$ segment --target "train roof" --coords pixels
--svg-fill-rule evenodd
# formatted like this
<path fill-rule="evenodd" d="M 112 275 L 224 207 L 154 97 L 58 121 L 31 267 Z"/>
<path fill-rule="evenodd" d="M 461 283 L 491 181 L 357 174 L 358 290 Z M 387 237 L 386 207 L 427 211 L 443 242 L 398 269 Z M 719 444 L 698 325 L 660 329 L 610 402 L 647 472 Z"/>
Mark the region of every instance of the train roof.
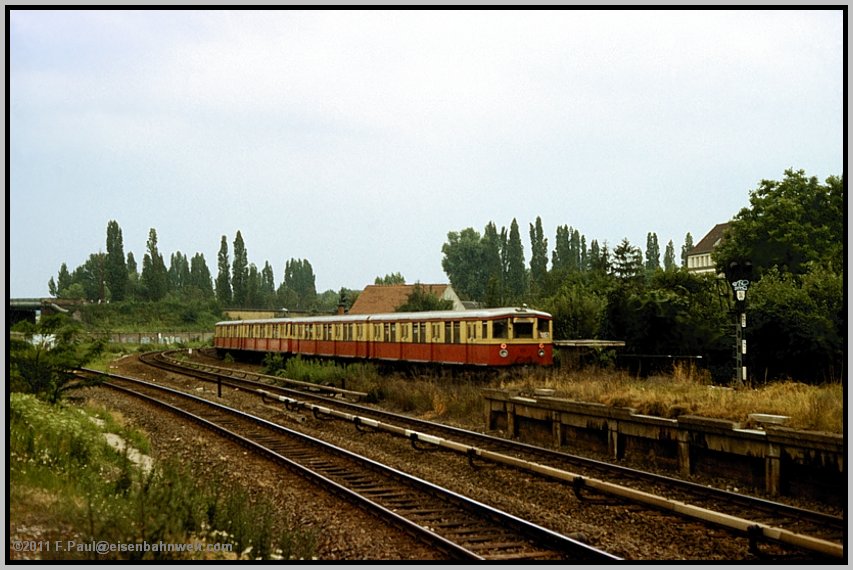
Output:
<path fill-rule="evenodd" d="M 504 307 L 469 310 L 456 310 L 384 313 L 380 314 L 330 315 L 299 317 L 284 317 L 280 318 L 221 321 L 216 325 L 240 323 L 245 324 L 260 324 L 289 322 L 294 323 L 352 323 L 378 321 L 433 321 L 456 320 L 484 320 L 505 317 L 535 317 L 551 319 L 551 314 L 527 308 Z"/>

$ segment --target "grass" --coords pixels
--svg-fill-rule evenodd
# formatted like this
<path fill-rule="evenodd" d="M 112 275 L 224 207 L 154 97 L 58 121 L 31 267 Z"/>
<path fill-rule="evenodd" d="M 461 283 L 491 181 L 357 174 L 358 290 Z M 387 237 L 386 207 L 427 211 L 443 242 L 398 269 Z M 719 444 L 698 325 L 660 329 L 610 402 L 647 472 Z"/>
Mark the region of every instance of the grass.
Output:
<path fill-rule="evenodd" d="M 790 416 L 786 426 L 799 429 L 840 433 L 844 433 L 844 389 L 841 383 L 810 385 L 794 381 L 776 382 L 758 387 L 732 388 L 713 385 L 704 373 L 687 367 L 676 366 L 671 374 L 638 378 L 621 371 L 591 369 L 579 371 L 567 371 L 556 369 L 537 382 L 526 380 L 506 382 L 501 387 L 513 390 L 530 391 L 534 388 L 550 388 L 555 390 L 554 396 L 583 402 L 600 403 L 611 406 L 634 408 L 637 413 L 675 419 L 681 415 L 694 415 L 734 421 L 745 426 L 749 424 L 749 414 L 757 413 Z"/>
<path fill-rule="evenodd" d="M 194 551 L 190 552 L 125 551 L 102 554 L 84 551 L 66 550 L 42 552 L 42 559 L 78 559 L 159 560 L 211 558 L 238 559 L 305 559 L 314 556 L 316 535 L 283 523 L 275 523 L 270 503 L 252 496 L 243 489 L 223 482 L 199 477 L 179 462 L 163 462 L 147 472 L 129 460 L 129 454 L 116 451 L 106 443 L 104 432 L 118 433 L 132 446 L 146 452 L 150 446 L 145 435 L 125 427 L 122 420 L 103 409 L 82 408 L 74 405 L 48 405 L 30 395 L 11 393 L 10 397 L 9 435 L 10 519 L 20 526 L 42 526 L 50 529 L 40 540 L 65 544 L 71 539 L 80 544 L 102 541 L 112 544 L 206 544 L 220 546 L 217 552 Z"/>
<path fill-rule="evenodd" d="M 476 427 L 481 422 L 482 388 L 499 388 L 530 395 L 537 388 L 549 388 L 555 391 L 554 396 L 580 402 L 599 403 L 615 407 L 633 408 L 637 413 L 667 418 L 691 415 L 730 420 L 748 427 L 750 414 L 757 413 L 790 416 L 786 426 L 798 429 L 844 433 L 844 391 L 841 382 L 816 386 L 792 381 L 771 383 L 760 387 L 735 389 L 713 385 L 706 373 L 690 367 L 676 365 L 670 374 L 638 378 L 617 370 L 590 368 L 575 370 L 556 368 L 503 374 L 491 380 L 482 380 L 475 374 L 440 374 L 415 376 L 398 374 L 380 375 L 374 366 L 367 364 L 351 364 L 344 366 L 328 362 L 316 362 L 295 357 L 289 360 L 279 374 L 295 379 L 325 383 L 369 393 L 371 400 L 391 409 L 417 416 Z"/>

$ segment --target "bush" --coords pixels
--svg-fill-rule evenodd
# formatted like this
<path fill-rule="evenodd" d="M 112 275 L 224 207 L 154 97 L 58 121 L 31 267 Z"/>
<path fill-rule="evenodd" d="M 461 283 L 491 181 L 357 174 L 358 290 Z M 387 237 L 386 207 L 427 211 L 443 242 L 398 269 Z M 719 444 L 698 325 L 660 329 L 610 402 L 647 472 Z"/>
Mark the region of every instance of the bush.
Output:
<path fill-rule="evenodd" d="M 85 409 L 60 405 L 50 406 L 30 395 L 12 393 L 9 399 L 9 463 L 11 503 L 19 513 L 34 496 L 39 497 L 42 503 L 46 494 L 55 531 L 47 531 L 51 539 L 62 539 L 72 535 L 79 544 L 94 541 L 105 541 L 109 543 L 208 543 L 231 544 L 238 557 L 270 559 L 312 558 L 316 547 L 316 535 L 295 528 L 286 521 L 277 523 L 272 505 L 263 497 L 251 497 L 246 490 L 223 481 L 207 479 L 178 463 L 166 462 L 149 471 L 137 467 L 126 453 L 120 453 L 108 445 L 101 430 Z M 195 557 L 197 553 L 151 552 L 80 553 L 72 552 L 50 553 L 58 557 L 110 559 L 166 559 Z M 120 429 L 123 438 L 137 444 L 144 438 L 141 434 Z M 112 431 L 118 425 L 110 418 L 104 425 Z M 104 411 L 95 414 L 103 418 Z"/>

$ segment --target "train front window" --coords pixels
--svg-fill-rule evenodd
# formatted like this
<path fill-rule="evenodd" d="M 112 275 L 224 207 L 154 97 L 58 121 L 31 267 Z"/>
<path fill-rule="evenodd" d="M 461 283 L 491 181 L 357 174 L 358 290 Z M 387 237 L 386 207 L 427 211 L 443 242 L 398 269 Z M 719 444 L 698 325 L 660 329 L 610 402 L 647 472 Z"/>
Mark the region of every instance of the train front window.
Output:
<path fill-rule="evenodd" d="M 492 327 L 493 333 L 492 337 L 496 339 L 504 339 L 508 338 L 509 320 L 507 319 L 500 319 L 493 321 Z"/>
<path fill-rule="evenodd" d="M 539 338 L 550 338 L 550 322 L 546 319 L 538 319 L 538 327 Z"/>
<path fill-rule="evenodd" d="M 513 337 L 519 339 L 532 339 L 533 337 L 534 324 L 533 319 L 529 320 L 515 320 L 513 327 Z"/>

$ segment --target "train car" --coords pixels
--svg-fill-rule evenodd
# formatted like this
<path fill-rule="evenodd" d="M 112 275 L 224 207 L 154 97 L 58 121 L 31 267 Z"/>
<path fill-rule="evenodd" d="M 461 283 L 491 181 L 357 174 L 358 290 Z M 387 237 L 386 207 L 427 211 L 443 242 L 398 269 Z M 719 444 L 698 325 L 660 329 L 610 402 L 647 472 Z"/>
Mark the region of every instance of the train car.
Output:
<path fill-rule="evenodd" d="M 551 314 L 526 308 L 491 308 L 463 311 L 408 312 L 364 315 L 345 315 L 229 321 L 218 322 L 215 327 L 214 346 L 221 353 L 242 351 L 387 361 L 497 367 L 520 365 L 553 365 Z"/>

